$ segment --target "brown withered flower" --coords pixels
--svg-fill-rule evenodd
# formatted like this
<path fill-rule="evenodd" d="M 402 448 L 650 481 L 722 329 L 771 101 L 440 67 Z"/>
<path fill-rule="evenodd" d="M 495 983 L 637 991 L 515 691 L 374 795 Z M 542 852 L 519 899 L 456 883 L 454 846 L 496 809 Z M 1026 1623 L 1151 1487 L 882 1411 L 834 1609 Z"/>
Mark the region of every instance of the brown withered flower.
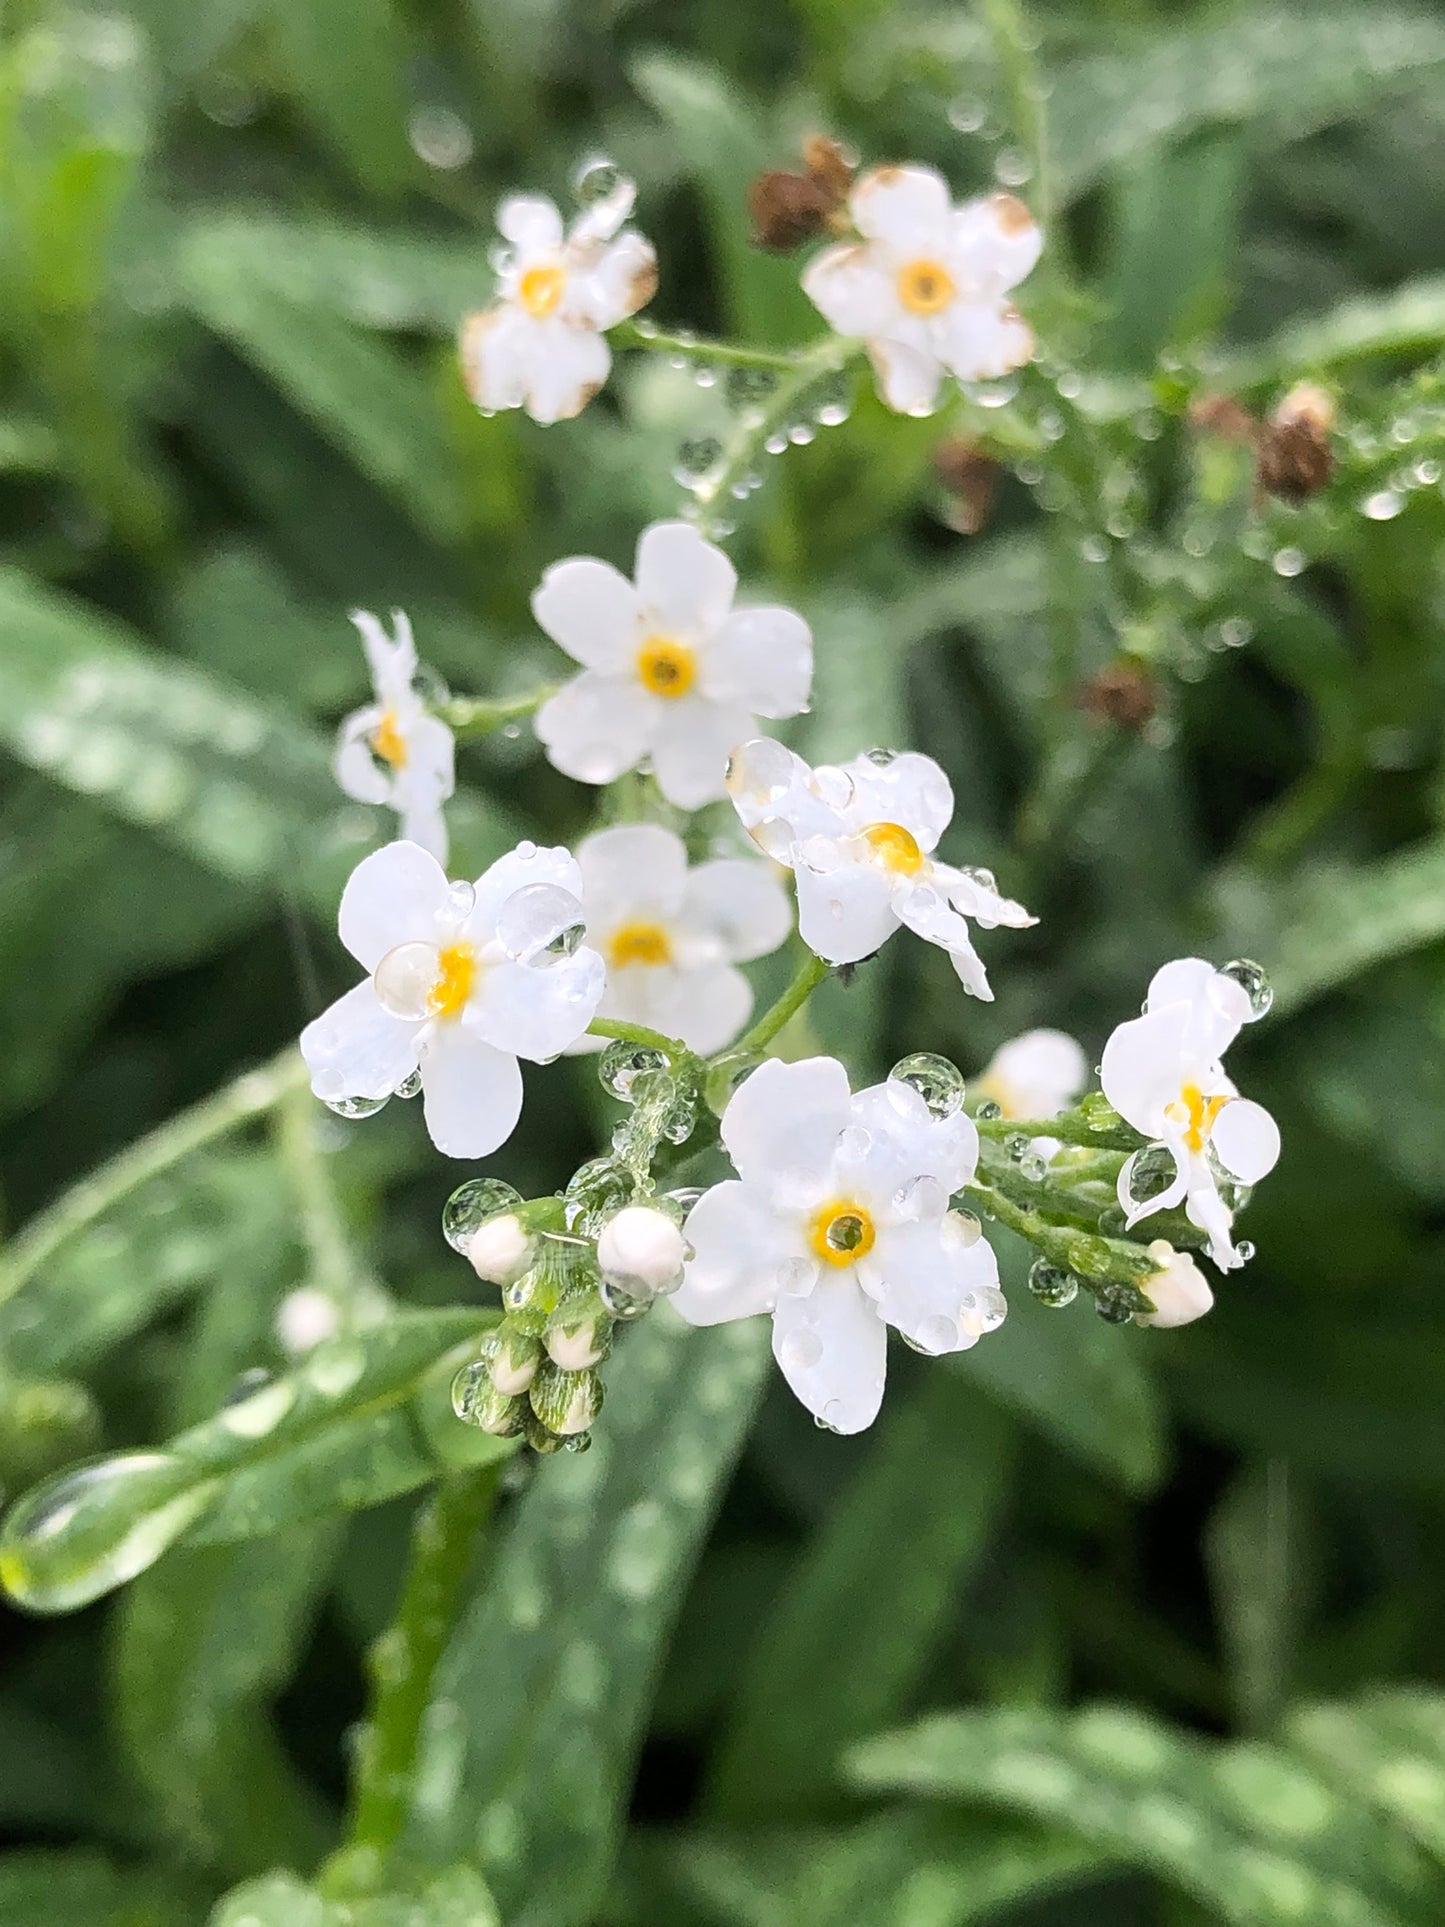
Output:
<path fill-rule="evenodd" d="M 1101 720 L 1110 722 L 1129 733 L 1139 733 L 1153 717 L 1158 707 L 1158 690 L 1152 674 L 1142 664 L 1121 658 L 1076 686 L 1072 696 L 1075 705 Z"/>
<path fill-rule="evenodd" d="M 755 245 L 774 252 L 790 252 L 829 231 L 846 200 L 854 172 L 837 144 L 824 135 L 814 134 L 802 146 L 803 172 L 769 170 L 757 176 L 749 185 L 747 198 Z"/>
<path fill-rule="evenodd" d="M 1301 382 L 1292 387 L 1267 418 L 1257 444 L 1256 479 L 1259 490 L 1291 504 L 1300 504 L 1321 491 L 1331 478 L 1336 460 L 1330 439 L 1335 417 L 1333 401 L 1326 391 L 1313 382 Z"/>
<path fill-rule="evenodd" d="M 999 466 L 976 442 L 963 436 L 942 441 L 933 452 L 932 465 L 935 476 L 950 498 L 948 522 L 959 534 L 974 535 L 982 531 L 991 517 L 1002 472 Z"/>
<path fill-rule="evenodd" d="M 1255 440 L 1259 425 L 1254 416 L 1235 397 L 1213 392 L 1207 392 L 1197 396 L 1190 402 L 1187 419 L 1194 428 L 1240 444 L 1249 444 Z"/>

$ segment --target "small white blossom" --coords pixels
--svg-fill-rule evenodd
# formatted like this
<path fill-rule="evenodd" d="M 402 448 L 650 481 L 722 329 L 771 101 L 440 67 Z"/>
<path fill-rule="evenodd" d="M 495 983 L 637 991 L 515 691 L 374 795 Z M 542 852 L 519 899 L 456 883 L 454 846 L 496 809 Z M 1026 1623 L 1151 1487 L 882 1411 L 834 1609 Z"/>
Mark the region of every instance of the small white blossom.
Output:
<path fill-rule="evenodd" d="M 978 1153 L 977 1128 L 963 1111 L 936 1118 L 918 1091 L 894 1080 L 851 1095 L 846 1070 L 836 1060 L 819 1057 L 795 1063 L 768 1060 L 736 1091 L 721 1121 L 722 1140 L 740 1176 L 706 1191 L 687 1218 L 686 1237 L 694 1249 L 674 1304 L 691 1324 L 706 1325 L 771 1312 L 774 1354 L 794 1393 L 822 1422 L 842 1433 L 858 1432 L 871 1424 L 881 1404 L 886 1368 L 885 1324 L 897 1328 L 915 1348 L 934 1355 L 968 1348 L 1001 1322 L 1005 1308 L 993 1253 L 974 1221 L 948 1209 L 950 1196 L 972 1178 Z"/>
<path fill-rule="evenodd" d="M 466 1240 L 465 1255 L 481 1281 L 504 1287 L 519 1277 L 532 1265 L 537 1241 L 514 1213 L 501 1213 L 485 1220 Z"/>
<path fill-rule="evenodd" d="M 419 664 L 410 623 L 403 611 L 393 611 L 394 637 L 389 637 L 380 621 L 367 611 L 354 611 L 351 619 L 360 633 L 372 679 L 375 701 L 346 717 L 340 727 L 333 767 L 338 783 L 346 794 L 365 803 L 388 805 L 398 812 L 400 837 L 421 846 L 443 864 L 447 855 L 447 834 L 442 806 L 454 791 L 454 739 L 447 725 L 430 712 L 416 686 Z"/>
<path fill-rule="evenodd" d="M 1232 1210 L 1219 1191 L 1220 1178 L 1251 1186 L 1272 1170 L 1280 1151 L 1279 1127 L 1260 1104 L 1241 1098 L 1220 1064 L 1221 1055 L 1253 1014 L 1248 994 L 1238 983 L 1203 960 L 1191 958 L 1167 964 L 1152 979 L 1142 1016 L 1123 1023 L 1111 1034 L 1100 1064 L 1104 1096 L 1151 1144 L 1129 1159 L 1119 1174 L 1118 1195 L 1129 1225 L 1182 1202 L 1190 1220 L 1208 1234 L 1210 1258 L 1223 1270 L 1245 1262 L 1231 1241 Z M 1173 1162 L 1173 1175 L 1159 1188 L 1143 1183 L 1150 1169 L 1166 1159 Z"/>
<path fill-rule="evenodd" d="M 679 1224 L 665 1212 L 645 1204 L 624 1207 L 605 1225 L 597 1241 L 597 1259 L 603 1281 L 635 1297 L 648 1298 L 675 1290 L 682 1277 L 686 1246 Z"/>
<path fill-rule="evenodd" d="M 679 836 L 656 824 L 637 824 L 610 828 L 585 839 L 577 849 L 589 937 L 608 965 L 608 978 L 599 1015 L 656 1029 L 707 1057 L 731 1043 L 743 1028 L 753 1007 L 753 989 L 737 965 L 778 949 L 792 929 L 792 909 L 784 886 L 771 867 L 757 860 L 719 858 L 688 867 L 686 848 Z M 599 1041 L 584 1037 L 575 1049 L 601 1048 Z"/>
<path fill-rule="evenodd" d="M 302 1357 L 341 1332 L 343 1321 L 342 1307 L 330 1293 L 314 1286 L 301 1286 L 287 1294 L 278 1308 L 275 1325 L 277 1338 L 285 1351 L 293 1357 Z"/>
<path fill-rule="evenodd" d="M 925 166 L 887 166 L 869 171 L 855 182 L 847 205 L 861 240 L 830 247 L 812 261 L 801 278 L 804 290 L 836 332 L 865 340 L 887 406 L 907 414 L 930 414 L 945 370 L 966 383 L 996 379 L 1026 364 L 1034 352 L 1033 332 L 1003 297 L 1029 274 L 1041 253 L 1042 235 L 1030 212 L 1014 195 L 999 193 L 955 208 L 943 176 Z"/>
<path fill-rule="evenodd" d="M 940 766 L 924 754 L 872 750 L 841 767 L 812 767 L 776 742 L 762 738 L 744 745 L 732 758 L 727 787 L 741 820 L 761 848 L 795 872 L 800 934 L 817 956 L 832 964 L 854 963 L 874 953 L 902 924 L 946 950 L 965 989 L 985 1000 L 992 997 L 966 918 L 984 927 L 1028 927 L 1036 921 L 1022 906 L 1000 895 L 990 871 L 946 866 L 931 855 L 953 814 L 953 790 Z"/>
<path fill-rule="evenodd" d="M 1134 1322 L 1140 1326 L 1170 1328 L 1190 1323 L 1206 1314 L 1213 1306 L 1213 1292 L 1189 1253 L 1176 1251 L 1165 1239 L 1153 1241 L 1147 1248 L 1147 1254 L 1157 1267 L 1156 1271 L 1142 1282 L 1142 1288 L 1155 1307 L 1153 1313 L 1136 1313 Z"/>
<path fill-rule="evenodd" d="M 606 784 L 649 759 L 666 800 L 689 811 L 723 796 L 728 753 L 756 731 L 758 717 L 781 718 L 798 714 L 807 702 L 812 676 L 812 638 L 804 619 L 783 607 L 732 608 L 737 576 L 727 556 L 686 522 L 652 524 L 639 538 L 633 582 L 607 563 L 587 556 L 566 560 L 549 567 L 531 602 L 538 623 L 583 669 L 538 711 L 536 730 L 554 767 L 585 783 Z"/>
<path fill-rule="evenodd" d="M 345 886 L 339 913 L 340 940 L 369 975 L 308 1026 L 300 1038 L 314 1093 L 325 1101 L 383 1100 L 419 1070 L 428 1131 L 440 1152 L 459 1158 L 485 1157 L 508 1138 L 520 1113 L 523 1089 L 518 1057 L 541 1063 L 563 1052 L 591 1022 L 602 994 L 606 967 L 595 950 L 576 947 L 582 926 L 580 871 L 568 851 L 523 844 L 497 861 L 473 884 L 450 884 L 437 861 L 413 843 L 396 842 L 363 859 Z"/>
<path fill-rule="evenodd" d="M 606 381 L 612 360 L 604 332 L 645 306 L 658 284 L 653 246 L 636 229 L 619 230 L 636 197 L 630 183 L 622 183 L 618 192 L 584 210 L 565 231 L 557 205 L 543 196 L 510 196 L 498 206 L 497 225 L 508 246 L 501 252 L 496 305 L 463 321 L 459 344 L 463 376 L 472 401 L 485 412 L 524 407 L 534 420 L 545 424 L 576 417 Z"/>
<path fill-rule="evenodd" d="M 1001 1046 L 972 1086 L 978 1094 L 997 1104 L 1004 1119 L 1035 1119 L 1051 1117 L 1070 1106 L 1080 1094 L 1088 1078 L 1088 1061 L 1076 1039 L 1056 1029 L 1031 1029 Z"/>

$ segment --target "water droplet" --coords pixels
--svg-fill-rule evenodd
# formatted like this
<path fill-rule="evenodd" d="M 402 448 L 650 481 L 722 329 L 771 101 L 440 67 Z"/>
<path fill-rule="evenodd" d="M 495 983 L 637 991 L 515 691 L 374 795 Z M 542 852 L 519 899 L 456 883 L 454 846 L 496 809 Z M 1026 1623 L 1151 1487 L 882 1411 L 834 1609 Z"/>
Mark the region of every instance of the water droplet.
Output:
<path fill-rule="evenodd" d="M 950 102 L 947 109 L 947 121 L 956 131 L 966 134 L 977 134 L 984 126 L 987 119 L 987 108 L 984 102 L 971 95 L 960 95 Z"/>
<path fill-rule="evenodd" d="M 366 1355 L 361 1345 L 350 1338 L 337 1338 L 321 1345 L 312 1352 L 303 1369 L 306 1381 L 325 1397 L 333 1399 L 342 1398 L 355 1387 L 365 1371 Z"/>
<path fill-rule="evenodd" d="M 1017 187 L 1025 184 L 1032 178 L 1033 166 L 1030 157 L 1022 148 L 1010 147 L 1002 150 L 997 157 L 994 168 L 995 178 L 1005 187 Z"/>
<path fill-rule="evenodd" d="M 982 1286 L 965 1295 L 960 1305 L 960 1321 L 965 1331 L 975 1336 L 985 1335 L 999 1328 L 1007 1316 L 1007 1301 L 1002 1291 L 996 1286 Z"/>
<path fill-rule="evenodd" d="M 385 1107 L 389 1097 L 371 1098 L 348 1096 L 327 1096 L 322 1100 L 333 1113 L 349 1121 L 371 1117 Z"/>
<path fill-rule="evenodd" d="M 1360 511 L 1368 519 L 1376 521 L 1387 521 L 1393 519 L 1401 513 L 1405 505 L 1403 496 L 1392 488 L 1375 491 L 1360 502 Z"/>
<path fill-rule="evenodd" d="M 626 1040 L 614 1040 L 603 1051 L 598 1061 L 598 1075 L 603 1088 L 626 1103 L 634 1103 L 634 1087 L 638 1078 L 649 1073 L 669 1074 L 669 1060 L 663 1051 L 655 1047 L 635 1044 Z"/>
<path fill-rule="evenodd" d="M 1248 959 L 1235 959 L 1223 966 L 1220 974 L 1239 984 L 1248 997 L 1251 1015 L 1247 1021 L 1256 1021 L 1268 1014 L 1274 999 L 1274 992 L 1267 975 L 1260 965 Z"/>
<path fill-rule="evenodd" d="M 823 1355 L 823 1342 L 816 1330 L 806 1325 L 791 1328 L 781 1341 L 779 1347 L 780 1361 L 785 1367 L 797 1371 L 807 1371 L 817 1366 Z"/>
<path fill-rule="evenodd" d="M 1043 1257 L 1034 1260 L 1028 1275 L 1028 1287 L 1032 1295 L 1041 1303 L 1050 1307 L 1065 1307 L 1074 1301 L 1079 1289 L 1079 1281 L 1074 1275 Z"/>
<path fill-rule="evenodd" d="M 834 1399 L 826 1401 L 821 1412 L 814 1415 L 814 1425 L 820 1429 L 836 1434 L 841 1434 L 843 1430 L 844 1410 L 841 1401 Z"/>
<path fill-rule="evenodd" d="M 976 1115 L 980 1120 L 989 1121 L 995 1121 L 1001 1118 L 1003 1114 L 1001 1106 L 993 1100 L 985 1100 L 977 1106 Z"/>
<path fill-rule="evenodd" d="M 497 939 L 515 961 L 533 967 L 546 967 L 576 954 L 586 933 L 581 903 L 572 893 L 555 884 L 537 883 L 518 889 L 504 903 L 497 923 Z"/>
<path fill-rule="evenodd" d="M 1101 1287 L 1094 1296 L 1094 1307 L 1099 1317 L 1108 1323 L 1122 1325 L 1130 1322 L 1138 1309 L 1148 1309 L 1135 1305 L 1138 1294 L 1128 1287 Z"/>
<path fill-rule="evenodd" d="M 1272 566 L 1276 574 L 1285 578 L 1292 578 L 1301 574 L 1307 565 L 1307 559 L 1302 550 L 1295 546 L 1287 546 L 1277 550 L 1272 559 Z"/>
<path fill-rule="evenodd" d="M 1177 1181 L 1177 1168 L 1173 1153 L 1163 1146 L 1151 1146 L 1133 1155 L 1127 1167 L 1126 1192 L 1132 1203 L 1138 1205 L 1150 1204 L 1170 1189 Z"/>
<path fill-rule="evenodd" d="M 465 120 L 451 108 L 441 104 L 422 104 L 413 111 L 408 122 L 408 139 L 413 150 L 425 164 L 440 171 L 451 171 L 466 165 L 474 152 L 474 137 Z"/>
<path fill-rule="evenodd" d="M 905 1057 L 895 1064 L 889 1074 L 889 1080 L 917 1093 L 923 1100 L 933 1118 L 942 1119 L 952 1116 L 962 1108 L 966 1092 L 963 1076 L 949 1060 L 936 1054 L 919 1052 Z"/>
<path fill-rule="evenodd" d="M 564 1193 L 564 1211 L 568 1229 L 594 1236 L 607 1220 L 632 1199 L 634 1183 L 631 1173 L 622 1165 L 610 1158 L 601 1157 L 588 1161 L 575 1172 Z"/>
<path fill-rule="evenodd" d="M 948 1208 L 949 1194 L 942 1182 L 932 1174 L 923 1174 L 900 1186 L 893 1198 L 894 1207 L 909 1221 L 939 1222 Z"/>
<path fill-rule="evenodd" d="M 845 1162 L 859 1162 L 867 1157 L 873 1142 L 871 1134 L 861 1126 L 849 1125 L 840 1132 L 836 1141 L 835 1152 L 838 1159 Z"/>
<path fill-rule="evenodd" d="M 921 1320 L 915 1333 L 902 1333 L 906 1343 L 913 1349 L 927 1356 L 938 1356 L 957 1349 L 959 1340 L 959 1322 L 940 1314 L 928 1316 Z"/>
<path fill-rule="evenodd" d="M 448 1198 L 442 1214 L 442 1230 L 447 1243 L 454 1250 L 464 1255 L 476 1231 L 489 1219 L 503 1212 L 510 1212 L 523 1202 L 521 1195 L 514 1187 L 497 1178 L 476 1178 L 463 1183 Z"/>
<path fill-rule="evenodd" d="M 373 975 L 373 986 L 378 1001 L 391 1016 L 420 1023 L 429 1016 L 431 995 L 440 974 L 440 954 L 436 945 L 423 941 L 406 941 L 387 951 L 380 960 Z"/>
<path fill-rule="evenodd" d="M 990 381 L 960 382 L 959 387 L 969 400 L 979 407 L 988 410 L 1003 408 L 1016 398 L 1020 385 L 1017 377 L 1012 375 Z M 918 412 L 930 413 L 931 409 Z"/>
<path fill-rule="evenodd" d="M 1235 1247 L 1237 1256 L 1241 1264 L 1248 1264 L 1256 1254 L 1256 1248 L 1250 1240 L 1240 1240 Z"/>
<path fill-rule="evenodd" d="M 475 907 L 475 888 L 470 882 L 459 880 L 450 883 L 447 890 L 448 909 L 451 916 L 459 924 L 465 921 L 471 914 Z"/>
<path fill-rule="evenodd" d="M 682 443 L 672 470 L 673 479 L 680 485 L 695 492 L 705 490 L 714 479 L 723 455 L 722 442 L 715 436 L 691 437 Z"/>
<path fill-rule="evenodd" d="M 398 1098 L 405 1100 L 412 1099 L 420 1093 L 422 1085 L 421 1080 L 421 1073 L 419 1068 L 408 1074 L 396 1088 L 393 1095 Z"/>
<path fill-rule="evenodd" d="M 287 1416 L 295 1401 L 295 1385 L 290 1380 L 282 1379 L 263 1386 L 236 1402 L 225 1405 L 220 1414 L 220 1423 L 236 1436 L 251 1439 L 265 1437 Z"/>
<path fill-rule="evenodd" d="M 786 433 L 782 432 L 773 432 L 766 437 L 763 445 L 766 452 L 771 455 L 781 455 L 789 445 Z"/>
<path fill-rule="evenodd" d="M 732 406 L 741 409 L 758 407 L 772 395 L 778 384 L 778 373 L 770 367 L 730 367 L 725 378 L 725 396 Z"/>
<path fill-rule="evenodd" d="M 1104 536 L 1090 536 L 1083 539 L 1080 544 L 1080 554 L 1085 561 L 1097 564 L 1107 561 L 1109 554 L 1109 544 Z"/>

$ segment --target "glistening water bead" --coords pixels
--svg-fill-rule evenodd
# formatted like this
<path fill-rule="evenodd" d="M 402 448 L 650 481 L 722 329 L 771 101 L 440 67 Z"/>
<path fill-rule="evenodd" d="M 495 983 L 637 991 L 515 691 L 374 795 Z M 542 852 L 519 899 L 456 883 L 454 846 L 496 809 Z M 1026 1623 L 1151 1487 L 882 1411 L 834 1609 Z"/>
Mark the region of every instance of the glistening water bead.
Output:
<path fill-rule="evenodd" d="M 1274 991 L 1264 970 L 1260 965 L 1248 959 L 1236 959 L 1224 965 L 1220 973 L 1239 984 L 1249 998 L 1251 1022 L 1261 1019 L 1270 1011 L 1274 998 Z"/>
<path fill-rule="evenodd" d="M 953 1063 L 940 1055 L 919 1052 L 905 1057 L 895 1064 L 889 1074 L 889 1081 L 907 1088 L 922 1098 L 932 1117 L 939 1120 L 952 1116 L 962 1108 L 966 1094 L 965 1079 Z"/>
<path fill-rule="evenodd" d="M 496 1178 L 476 1178 L 463 1183 L 449 1197 L 443 1210 L 442 1225 L 444 1236 L 452 1249 L 464 1255 L 477 1230 L 492 1217 L 513 1210 L 523 1202 L 521 1194 L 512 1186 Z"/>
<path fill-rule="evenodd" d="M 1041 1304 L 1053 1308 L 1061 1308 L 1073 1302 L 1079 1290 L 1079 1281 L 1075 1275 L 1040 1256 L 1032 1264 L 1027 1280 L 1029 1291 Z"/>

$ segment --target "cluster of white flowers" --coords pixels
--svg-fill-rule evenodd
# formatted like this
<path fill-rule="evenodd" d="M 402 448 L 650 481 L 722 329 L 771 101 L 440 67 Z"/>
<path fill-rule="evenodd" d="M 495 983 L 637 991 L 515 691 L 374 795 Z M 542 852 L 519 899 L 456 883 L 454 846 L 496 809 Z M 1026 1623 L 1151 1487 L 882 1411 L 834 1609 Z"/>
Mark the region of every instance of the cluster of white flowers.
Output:
<path fill-rule="evenodd" d="M 995 1255 L 964 1195 L 1001 1214 L 1020 1184 L 1039 1184 L 1041 1204 L 1007 1219 L 1069 1265 L 1077 1214 L 1048 1242 L 1047 1178 L 1081 1182 L 1101 1226 L 1100 1310 L 1156 1327 L 1185 1324 L 1211 1308 L 1211 1290 L 1187 1249 L 1106 1242 L 1114 1168 L 1125 1227 L 1183 1206 L 1172 1233 L 1229 1270 L 1249 1256 L 1232 1238 L 1234 1212 L 1279 1155 L 1277 1127 L 1224 1076 L 1221 1053 L 1265 1005 L 1248 967 L 1181 959 L 1156 973 L 1142 1015 L 1117 1027 L 1102 1053 L 1102 1094 L 1073 1113 L 1088 1078 L 1084 1050 L 1064 1031 L 1033 1029 L 1001 1047 L 973 1083 L 974 1115 L 947 1060 L 918 1055 L 861 1092 L 833 1057 L 758 1061 L 796 997 L 738 1041 L 754 1012 L 746 965 L 779 949 L 795 930 L 812 959 L 798 975 L 799 997 L 830 967 L 860 964 L 903 927 L 946 952 L 964 991 L 992 999 L 974 933 L 1036 922 L 985 870 L 941 859 L 955 804 L 946 773 L 928 756 L 879 748 L 818 768 L 758 728 L 805 712 L 813 679 L 814 637 L 798 612 L 737 602 L 733 563 L 690 522 L 660 521 L 641 532 L 631 579 L 605 559 L 576 555 L 548 567 L 531 601 L 537 624 L 579 667 L 537 707 L 536 734 L 555 769 L 588 786 L 643 774 L 625 809 L 672 820 L 612 821 L 569 850 L 520 844 L 471 883 L 447 881 L 444 806 L 453 789 L 453 738 L 400 612 L 392 633 L 357 613 L 376 698 L 342 723 L 335 772 L 348 794 L 396 809 L 401 838 L 362 861 L 342 895 L 339 935 L 367 975 L 304 1031 L 301 1043 L 315 1093 L 349 1117 L 419 1091 L 432 1141 L 454 1158 L 484 1158 L 507 1140 L 523 1103 L 520 1064 L 611 1047 L 603 1078 L 635 1110 L 606 1157 L 577 1172 L 563 1199 L 525 1201 L 498 1179 L 469 1179 L 449 1205 L 448 1237 L 512 1308 L 482 1357 L 459 1377 L 456 1408 L 475 1423 L 557 1450 L 595 1417 L 612 1326 L 663 1295 L 694 1325 L 768 1314 L 782 1374 L 820 1423 L 846 1433 L 871 1424 L 885 1388 L 887 1326 L 928 1355 L 964 1351 L 1004 1322 Z M 804 271 L 803 286 L 836 331 L 864 343 L 890 408 L 928 413 L 946 373 L 965 383 L 997 379 L 1030 358 L 1033 336 L 1005 298 L 1038 260 L 1042 237 L 1026 208 L 1006 194 L 955 207 L 942 177 L 927 167 L 888 167 L 857 177 L 846 200 L 854 237 L 826 247 Z M 657 280 L 652 247 L 625 223 L 633 191 L 620 177 L 567 228 L 551 201 L 515 196 L 501 205 L 497 304 L 464 325 L 461 351 L 470 392 L 484 410 L 523 406 L 544 423 L 577 414 L 608 374 L 606 331 L 646 302 Z M 651 1161 L 664 1135 L 682 1141 L 711 1070 L 726 1078 L 720 1138 L 738 1174 L 700 1193 L 654 1196 Z M 728 798 L 737 818 L 737 843 L 689 841 L 671 822 Z M 1067 1304 L 1080 1280 L 1045 1254 L 1029 1281 L 1043 1303 Z M 982 1161 L 980 1135 L 1026 1125 Z M 1113 1148 L 1102 1164 L 1089 1144 L 1097 1125 Z M 1126 1156 L 1120 1120 L 1145 1141 Z"/>

